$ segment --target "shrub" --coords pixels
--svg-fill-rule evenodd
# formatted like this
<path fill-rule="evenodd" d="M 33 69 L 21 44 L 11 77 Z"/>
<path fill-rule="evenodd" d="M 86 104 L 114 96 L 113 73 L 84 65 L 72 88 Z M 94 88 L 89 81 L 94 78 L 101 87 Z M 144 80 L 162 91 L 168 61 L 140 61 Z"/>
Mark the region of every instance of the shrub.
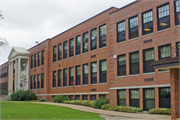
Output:
<path fill-rule="evenodd" d="M 108 108 L 108 110 L 117 111 L 118 111 L 118 108 L 120 107 L 116 106 L 112 106 Z"/>
<path fill-rule="evenodd" d="M 25 101 L 32 100 L 36 100 L 36 96 L 33 92 L 29 90 L 23 91 L 19 90 L 21 91 L 17 91 L 12 94 L 11 95 L 11 99 L 14 101 Z"/>
<path fill-rule="evenodd" d="M 100 97 L 97 101 L 96 99 L 96 102 L 95 102 L 93 107 L 96 108 L 100 109 L 102 105 L 108 104 L 109 102 L 107 98 Z"/>
<path fill-rule="evenodd" d="M 101 108 L 102 109 L 107 110 L 111 107 L 113 107 L 113 105 L 105 104 L 106 105 L 102 105 Z"/>
<path fill-rule="evenodd" d="M 0 95 L 7 95 L 9 93 L 7 91 L 3 90 L 2 89 Z"/>
<path fill-rule="evenodd" d="M 171 109 L 163 108 L 156 108 L 149 110 L 149 112 L 147 113 L 152 114 L 160 114 L 171 115 Z"/>
<path fill-rule="evenodd" d="M 68 97 L 67 96 L 59 95 L 53 98 L 54 103 L 55 102 L 62 103 L 64 101 L 68 101 Z"/>
<path fill-rule="evenodd" d="M 94 107 L 95 109 L 95 105 L 96 101 L 89 101 L 89 107 Z"/>

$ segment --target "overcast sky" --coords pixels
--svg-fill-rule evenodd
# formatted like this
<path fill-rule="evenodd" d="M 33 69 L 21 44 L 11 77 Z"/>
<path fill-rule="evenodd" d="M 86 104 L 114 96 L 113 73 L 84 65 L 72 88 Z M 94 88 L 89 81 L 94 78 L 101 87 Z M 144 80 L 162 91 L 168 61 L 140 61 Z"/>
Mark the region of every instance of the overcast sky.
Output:
<path fill-rule="evenodd" d="M 6 39 L 9 43 L 9 47 L 4 48 L 0 48 L 0 64 L 2 64 L 8 60 L 8 56 L 12 46 L 21 47 L 28 49 L 35 45 L 36 45 L 35 41 L 41 42 L 58 34 L 68 29 L 89 18 L 113 6 L 119 8 L 128 4 L 136 0 L 0 0 L 0 10 L 2 10 L 2 14 L 4 18 L 1 22 L 1 32 L 0 36 Z"/>

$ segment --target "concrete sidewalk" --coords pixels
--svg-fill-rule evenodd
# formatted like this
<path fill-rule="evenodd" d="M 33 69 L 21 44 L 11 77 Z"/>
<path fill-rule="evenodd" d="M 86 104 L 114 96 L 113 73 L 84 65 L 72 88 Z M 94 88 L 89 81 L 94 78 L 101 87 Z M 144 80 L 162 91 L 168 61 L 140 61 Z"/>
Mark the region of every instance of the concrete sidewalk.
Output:
<path fill-rule="evenodd" d="M 139 120 L 137 119 L 146 120 L 171 120 L 171 116 L 169 115 L 156 115 L 152 114 L 138 113 L 127 113 L 123 112 L 111 111 L 99 109 L 97 109 L 85 106 L 79 105 L 68 104 L 60 103 L 44 102 L 32 102 L 35 103 L 42 104 L 53 105 L 66 107 L 78 110 L 89 112 L 103 114 L 101 115 L 116 116 L 130 118 L 134 118 L 134 120 Z"/>

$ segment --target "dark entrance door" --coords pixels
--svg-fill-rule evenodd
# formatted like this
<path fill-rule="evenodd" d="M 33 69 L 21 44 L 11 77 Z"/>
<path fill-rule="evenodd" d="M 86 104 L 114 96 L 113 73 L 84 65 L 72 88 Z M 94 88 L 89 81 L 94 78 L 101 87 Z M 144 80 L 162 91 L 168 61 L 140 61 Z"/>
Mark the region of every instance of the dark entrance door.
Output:
<path fill-rule="evenodd" d="M 130 92 L 130 106 L 135 107 L 139 107 L 139 89 L 132 89 L 134 90 L 130 90 L 129 94 Z"/>
<path fill-rule="evenodd" d="M 159 91 L 159 107 L 162 108 L 171 108 L 171 101 L 170 98 L 171 100 L 170 95 L 170 88 L 160 88 Z"/>
<path fill-rule="evenodd" d="M 144 110 L 147 111 L 150 109 L 155 108 L 155 99 L 154 88 L 147 88 L 149 89 L 144 89 L 143 92 L 144 108 Z"/>

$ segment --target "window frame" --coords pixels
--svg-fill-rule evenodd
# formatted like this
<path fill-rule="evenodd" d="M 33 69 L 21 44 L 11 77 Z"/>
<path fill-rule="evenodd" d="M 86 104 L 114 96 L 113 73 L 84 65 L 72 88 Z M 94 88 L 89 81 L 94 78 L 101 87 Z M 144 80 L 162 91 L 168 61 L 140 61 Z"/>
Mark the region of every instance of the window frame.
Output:
<path fill-rule="evenodd" d="M 175 26 L 176 26 L 180 25 L 180 20 L 178 20 L 178 15 L 177 15 L 178 13 L 180 17 L 180 10 L 179 12 L 175 12 L 177 11 L 176 6 L 176 1 L 177 1 L 179 0 L 175 0 L 174 3 L 174 10 L 175 14 L 174 12 L 175 16 Z M 180 4 L 180 0 L 179 3 Z M 179 6 L 180 6 L 180 5 L 179 5 Z"/>
<path fill-rule="evenodd" d="M 126 22 L 127 21 L 123 20 L 117 23 L 117 43 L 121 42 L 126 41 Z M 118 25 L 122 23 L 125 23 L 125 30 L 124 30 L 120 32 L 118 30 Z M 119 34 L 122 34 L 120 33 L 125 33 L 125 38 L 121 40 L 119 40 Z"/>
<path fill-rule="evenodd" d="M 75 49 L 76 47 L 75 51 L 75 55 L 77 55 L 81 54 L 81 42 L 82 40 L 81 39 L 81 35 L 77 35 L 79 36 L 76 36 L 75 45 Z M 80 40 L 80 45 L 77 46 L 77 38 L 80 37 L 80 39 L 81 41 Z M 76 50 L 79 48 L 79 51 Z"/>
<path fill-rule="evenodd" d="M 56 56 L 57 50 L 56 46 L 57 45 L 53 46 L 53 62 L 56 62 Z M 54 53 L 54 50 L 56 50 L 56 53 Z"/>
<path fill-rule="evenodd" d="M 83 50 L 82 48 L 83 53 L 88 53 L 89 47 L 88 43 L 89 41 L 89 35 L 88 31 L 84 33 L 83 32 L 83 36 L 82 43 L 83 41 L 82 45 L 83 43 Z M 88 37 L 86 42 L 84 40 L 85 36 L 84 38 L 85 34 L 87 34 Z M 85 44 L 87 43 L 88 47 L 86 52 L 85 50 Z"/>
<path fill-rule="evenodd" d="M 31 70 L 33 67 L 33 61 L 34 63 L 33 59 L 33 55 L 31 55 Z"/>
<path fill-rule="evenodd" d="M 40 75 L 39 73 L 37 76 L 37 89 L 41 88 L 40 87 L 40 78 L 41 80 Z"/>
<path fill-rule="evenodd" d="M 129 33 L 129 39 L 132 39 L 140 37 L 139 36 L 139 16 L 137 15 L 134 16 L 128 19 L 128 23 L 129 27 L 128 25 L 129 31 L 128 30 Z M 131 19 L 136 18 L 136 16 L 138 20 L 137 20 L 138 22 L 138 26 L 132 28 L 130 28 L 130 23 L 131 25 L 130 21 Z M 132 37 L 131 34 L 131 29 L 136 28 L 137 27 L 137 36 Z M 135 33 L 134 31 L 133 33 Z"/>
<path fill-rule="evenodd" d="M 180 55 L 180 42 L 176 42 L 176 57 L 179 57 Z M 178 44 L 179 44 L 179 45 L 178 46 Z"/>
<path fill-rule="evenodd" d="M 37 58 L 37 54 L 35 52 L 34 57 L 34 67 L 35 69 L 36 65 L 37 61 L 36 63 Z"/>
<path fill-rule="evenodd" d="M 65 77 L 65 70 L 67 70 L 67 74 L 68 74 L 68 72 L 67 68 L 64 68 L 63 71 L 63 87 L 67 87 L 67 77 Z M 68 76 L 69 75 L 67 75 L 67 76 Z"/>
<path fill-rule="evenodd" d="M 41 73 L 41 88 L 44 88 L 44 73 Z"/>
<path fill-rule="evenodd" d="M 63 42 L 63 59 L 64 59 L 68 58 L 68 44 L 67 40 Z M 64 48 L 67 47 L 67 49 Z M 66 44 L 67 46 L 65 46 Z"/>
<path fill-rule="evenodd" d="M 96 50 L 97 48 L 97 28 L 93 28 L 95 29 L 91 29 L 90 34 L 90 46 L 91 46 L 90 48 L 91 52 L 92 50 Z M 95 30 L 96 30 L 96 37 L 93 41 L 91 37 L 92 35 L 92 31 Z M 94 40 L 96 44 L 96 47 L 92 47 L 92 44 Z"/>
<path fill-rule="evenodd" d="M 137 51 L 129 53 L 129 67 L 130 73 L 129 71 L 130 75 L 137 74 L 141 73 L 140 72 L 140 66 L 139 62 L 140 62 L 140 57 L 139 57 L 139 61 L 138 62 L 132 63 L 130 62 L 132 61 L 131 58 L 131 54 L 136 53 L 138 52 L 138 56 L 139 55 L 139 51 Z M 138 72 L 133 73 L 132 70 L 132 64 L 138 64 Z"/>
<path fill-rule="evenodd" d="M 164 45 L 158 46 L 158 56 L 159 60 L 167 58 L 170 58 L 171 56 L 172 51 L 171 50 L 171 44 L 166 44 Z M 161 53 L 160 48 L 165 46 L 169 46 L 170 45 L 170 56 L 168 57 L 161 58 Z"/>
<path fill-rule="evenodd" d="M 74 55 L 74 37 L 70 39 L 69 40 L 69 57 L 75 56 Z M 71 41 L 73 41 L 73 48 L 71 45 Z"/>
<path fill-rule="evenodd" d="M 117 76 L 125 76 L 126 74 L 126 64 L 124 65 L 119 65 L 119 59 L 121 56 L 125 56 L 126 59 L 126 54 L 121 54 L 123 55 L 118 55 L 117 58 Z M 120 67 L 122 67 L 120 66 L 125 67 L 125 74 L 120 74 Z"/>
<path fill-rule="evenodd" d="M 94 78 L 92 77 L 93 75 L 92 69 L 93 71 L 92 67 L 93 69 L 92 64 L 95 63 L 96 63 L 96 70 L 97 68 L 97 61 L 93 62 L 91 62 L 91 80 L 91 84 L 97 84 L 97 70 L 96 73 L 93 74 L 96 74 L 96 80 L 92 80 Z M 92 83 L 92 81 L 93 81 L 93 82 Z"/>
<path fill-rule="evenodd" d="M 42 50 L 41 53 L 41 65 L 44 65 L 44 57 L 45 53 L 44 55 L 44 50 Z"/>
<path fill-rule="evenodd" d="M 124 99 L 125 98 L 121 98 L 123 99 L 119 98 L 119 91 L 125 91 L 125 92 L 127 96 L 126 89 L 119 89 L 121 90 L 117 90 L 117 105 L 120 106 L 126 106 L 126 98 Z M 125 101 L 125 105 L 121 104 L 120 100 L 121 101 Z"/>
<path fill-rule="evenodd" d="M 100 32 L 101 28 L 101 27 L 106 26 L 107 27 L 106 23 L 100 26 L 99 27 L 99 48 L 106 47 L 107 41 L 107 28 L 106 30 L 106 34 L 103 36 L 101 36 L 101 30 Z M 101 40 L 104 36 L 106 39 L 105 38 L 105 43 L 103 44 L 102 45 L 100 44 L 104 42 Z"/>
<path fill-rule="evenodd" d="M 75 67 L 76 69 L 75 74 L 76 72 L 76 76 L 75 85 L 81 85 L 81 65 L 79 65 Z M 78 76 L 77 68 L 80 67 L 80 75 Z M 79 81 L 78 79 L 79 76 Z"/>
<path fill-rule="evenodd" d="M 34 75 L 30 76 L 30 81 L 31 79 L 30 84 L 30 89 L 33 89 L 33 76 Z"/>
<path fill-rule="evenodd" d="M 41 53 L 39 51 L 38 53 L 38 62 L 37 66 L 41 66 L 40 65 Z"/>
<path fill-rule="evenodd" d="M 154 32 L 154 24 L 153 13 L 153 9 L 151 9 L 142 13 L 142 35 L 145 35 L 150 34 Z M 146 23 L 144 23 L 144 14 L 151 12 L 152 10 L 152 21 L 150 21 Z M 152 31 L 151 30 L 148 32 L 145 31 L 144 28 L 145 30 L 145 25 L 148 24 L 149 24 L 152 23 L 152 29 L 151 27 Z"/>
<path fill-rule="evenodd" d="M 38 88 L 36 87 L 36 83 L 37 79 L 36 80 L 36 75 L 34 75 L 34 89 Z"/>
<path fill-rule="evenodd" d="M 58 62 L 60 60 L 62 60 L 62 43 L 58 44 Z M 59 53 L 60 47 L 59 46 L 61 46 L 61 51 Z"/>
<path fill-rule="evenodd" d="M 74 86 L 74 67 L 70 67 L 69 70 L 69 86 Z M 73 69 L 73 76 L 71 76 L 71 69 Z M 72 81 L 72 85 L 71 83 Z"/>
<path fill-rule="evenodd" d="M 58 70 L 58 80 L 57 87 L 61 87 L 62 74 L 62 70 L 60 70 L 62 69 Z M 59 75 L 59 73 L 60 73 L 60 74 Z"/>
<path fill-rule="evenodd" d="M 107 60 L 105 58 L 104 60 L 100 60 L 99 63 L 99 71 L 100 69 L 99 74 L 99 79 L 100 77 L 99 83 L 106 83 L 107 81 Z M 104 62 L 105 61 L 106 63 L 106 71 L 102 71 L 102 65 L 101 67 L 103 61 Z M 104 78 L 101 76 L 104 76 L 102 72 L 105 72 L 106 76 L 105 75 L 105 80 L 101 78 Z"/>
<path fill-rule="evenodd" d="M 52 72 L 54 73 L 52 74 L 53 76 L 53 78 L 52 81 L 53 79 L 52 83 L 52 87 L 55 88 L 56 88 L 56 76 L 57 78 L 56 70 Z M 54 74 L 55 72 L 55 76 Z"/>
<path fill-rule="evenodd" d="M 139 104 L 140 100 L 140 94 L 139 89 L 129 89 L 129 105 L 132 107 L 139 107 L 140 106 L 140 102 Z M 131 94 L 132 96 L 132 91 L 134 90 L 138 90 L 139 94 L 139 98 L 132 98 Z M 136 103 L 136 106 L 133 106 L 133 102 L 138 102 L 138 106 Z"/>
<path fill-rule="evenodd" d="M 81 84 L 85 85 L 89 83 L 88 81 L 89 81 L 89 64 L 87 63 L 85 64 L 83 64 L 83 83 Z M 87 65 L 88 67 L 88 74 L 87 74 L 85 74 L 84 69 L 85 71 L 84 66 Z M 87 81 L 86 78 L 85 76 L 87 75 Z"/>

